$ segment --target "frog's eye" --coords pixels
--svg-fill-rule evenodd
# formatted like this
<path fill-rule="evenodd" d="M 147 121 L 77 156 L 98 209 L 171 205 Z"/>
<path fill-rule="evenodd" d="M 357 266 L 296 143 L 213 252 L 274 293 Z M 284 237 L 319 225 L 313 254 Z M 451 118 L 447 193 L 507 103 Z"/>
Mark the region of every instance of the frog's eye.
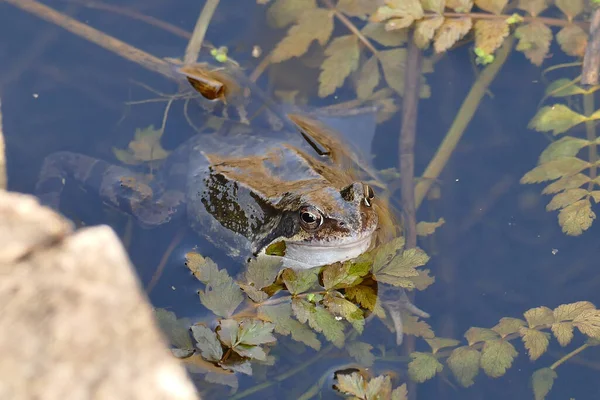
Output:
<path fill-rule="evenodd" d="M 305 206 L 300 209 L 300 223 L 303 228 L 309 231 L 315 230 L 321 226 L 323 222 L 323 218 L 320 212 L 316 208 L 309 206 Z"/>
<path fill-rule="evenodd" d="M 365 184 L 364 187 L 364 194 L 365 192 L 364 202 L 367 207 L 370 207 L 372 204 L 371 200 L 375 197 L 375 196 L 374 192 L 370 186 Z"/>

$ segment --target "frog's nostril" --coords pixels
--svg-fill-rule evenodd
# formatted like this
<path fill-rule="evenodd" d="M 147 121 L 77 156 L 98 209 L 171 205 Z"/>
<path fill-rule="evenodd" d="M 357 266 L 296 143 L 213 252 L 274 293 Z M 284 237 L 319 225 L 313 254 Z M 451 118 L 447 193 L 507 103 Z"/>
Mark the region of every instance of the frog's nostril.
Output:
<path fill-rule="evenodd" d="M 338 224 L 339 227 L 341 227 L 345 226 L 345 222 L 341 221 L 339 221 Z"/>

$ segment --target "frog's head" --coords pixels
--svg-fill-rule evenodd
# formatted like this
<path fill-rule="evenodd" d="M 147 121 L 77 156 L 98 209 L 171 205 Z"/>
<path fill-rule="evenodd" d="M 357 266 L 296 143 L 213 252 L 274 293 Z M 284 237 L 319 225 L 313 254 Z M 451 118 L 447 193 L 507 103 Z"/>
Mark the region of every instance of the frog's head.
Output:
<path fill-rule="evenodd" d="M 281 217 L 277 226 L 262 242 L 263 247 L 284 240 L 286 249 L 284 258 L 288 267 L 297 268 L 309 268 L 352 259 L 367 251 L 371 244 L 378 224 L 378 216 L 373 207 L 374 193 L 371 187 L 358 181 L 339 190 L 331 186 L 317 186 L 293 195 L 283 201 L 287 210 Z"/>

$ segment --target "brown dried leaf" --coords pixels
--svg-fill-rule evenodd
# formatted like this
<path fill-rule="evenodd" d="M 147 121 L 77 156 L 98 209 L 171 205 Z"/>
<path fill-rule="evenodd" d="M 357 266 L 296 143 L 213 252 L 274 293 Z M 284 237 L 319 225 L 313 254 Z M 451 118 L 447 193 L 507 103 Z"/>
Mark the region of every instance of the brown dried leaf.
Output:
<path fill-rule="evenodd" d="M 362 100 L 368 99 L 372 95 L 375 88 L 379 83 L 380 79 L 380 75 L 378 61 L 377 57 L 373 56 L 364 63 L 361 69 L 357 80 L 356 87 L 357 97 Z"/>
<path fill-rule="evenodd" d="M 406 58 L 406 49 L 402 48 L 397 48 L 380 52 L 380 61 L 382 65 L 384 76 L 389 86 L 394 90 L 400 94 L 402 94 L 404 89 L 404 73 Z"/>
<path fill-rule="evenodd" d="M 571 236 L 577 236 L 581 234 L 590 227 L 597 215 L 592 211 L 590 201 L 587 199 L 583 199 L 566 207 L 561 210 L 558 217 L 559 223 L 564 233 Z"/>
<path fill-rule="evenodd" d="M 351 34 L 334 38 L 325 50 L 326 59 L 321 66 L 321 72 L 319 76 L 319 89 L 318 93 L 320 97 L 325 97 L 334 93 L 336 89 L 342 86 L 345 80 L 358 66 L 360 52 L 358 44 L 358 39 L 355 35 Z"/>
<path fill-rule="evenodd" d="M 470 11 L 473 6 L 473 0 L 446 0 L 446 7 L 452 9 L 457 12 L 462 13 L 466 13 Z"/>
<path fill-rule="evenodd" d="M 584 4 L 583 0 L 555 0 L 556 5 L 567 17 L 569 21 L 570 21 L 584 10 Z"/>
<path fill-rule="evenodd" d="M 509 28 L 508 23 L 504 20 L 479 20 L 474 24 L 475 36 L 475 46 L 483 51 L 487 54 L 493 54 L 502 44 L 504 40 L 509 34 Z"/>
<path fill-rule="evenodd" d="M 287 34 L 277 45 L 273 51 L 271 57 L 271 62 L 276 63 L 284 61 L 288 59 L 302 55 L 307 51 L 311 43 L 316 40 L 323 46 L 329 39 L 333 30 L 333 12 L 326 9 L 316 8 L 303 12 L 300 16 L 297 23 L 289 29 Z"/>
<path fill-rule="evenodd" d="M 549 333 L 543 332 L 533 329 L 522 327 L 519 332 L 521 334 L 525 347 L 528 351 L 531 360 L 533 361 L 537 359 L 546 351 L 549 344 Z"/>
<path fill-rule="evenodd" d="M 503 9 L 504 9 L 508 2 L 508 0 L 475 0 L 476 6 L 483 10 L 496 14 L 501 14 Z"/>
<path fill-rule="evenodd" d="M 515 32 L 515 36 L 519 39 L 516 49 L 525 53 L 526 57 L 535 65 L 540 66 L 548 53 L 552 39 L 552 32 L 549 27 L 542 23 L 537 21 L 535 21 L 528 24 L 518 27 Z"/>
<path fill-rule="evenodd" d="M 416 45 L 421 49 L 425 49 L 429 46 L 430 42 L 433 38 L 436 31 L 443 23 L 445 19 L 441 16 L 437 16 L 435 17 L 426 19 L 416 22 L 416 28 L 414 34 L 414 40 Z"/>
<path fill-rule="evenodd" d="M 275 0 L 267 11 L 267 21 L 270 26 L 277 28 L 283 28 L 297 21 L 298 17 L 306 10 L 317 8 L 316 0 L 304 0 L 300 1 L 294 0 Z"/>
<path fill-rule="evenodd" d="M 429 276 L 430 270 L 428 269 L 424 269 L 422 270 L 418 270 L 418 276 L 409 278 L 414 284 L 415 288 L 420 291 L 424 290 L 429 286 L 435 282 L 435 277 L 433 277 Z"/>
<path fill-rule="evenodd" d="M 518 7 L 519 8 L 526 11 L 531 15 L 535 17 L 547 8 L 547 0 L 519 0 Z"/>
<path fill-rule="evenodd" d="M 472 26 L 472 19 L 467 17 L 463 18 L 447 18 L 442 25 L 437 31 L 435 37 L 434 46 L 435 52 L 440 53 L 446 51 L 469 32 Z"/>
<path fill-rule="evenodd" d="M 559 31 L 556 37 L 557 41 L 565 53 L 572 56 L 584 57 L 588 41 L 588 36 L 580 26 L 572 24 L 565 27 Z"/>

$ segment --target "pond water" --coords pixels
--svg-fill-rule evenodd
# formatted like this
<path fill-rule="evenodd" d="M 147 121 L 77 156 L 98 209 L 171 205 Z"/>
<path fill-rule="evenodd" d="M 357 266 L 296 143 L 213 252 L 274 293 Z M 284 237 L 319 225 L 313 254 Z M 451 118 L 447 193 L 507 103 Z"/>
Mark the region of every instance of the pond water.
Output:
<path fill-rule="evenodd" d="M 520 177 L 536 166 L 540 155 L 552 138 L 527 127 L 538 110 L 548 83 L 542 77 L 542 69 L 570 61 L 555 43 L 541 68 L 531 64 L 522 53 L 513 50 L 476 109 L 476 113 L 433 187 L 439 195 L 428 198 L 418 210 L 417 221 L 435 221 L 443 217 L 446 223 L 431 236 L 420 237 L 418 244 L 431 258 L 426 267 L 436 279 L 434 284 L 416 294 L 415 304 L 432 315 L 428 320 L 437 337 L 454 338 L 467 345 L 463 335 L 471 327 L 492 328 L 503 317 L 521 318 L 528 309 L 543 306 L 553 309 L 562 304 L 585 300 L 600 305 L 599 224 L 595 223 L 580 236 L 566 236 L 557 222 L 558 212 L 544 209 L 552 197 L 540 194 L 544 186 L 519 184 Z M 5 2 L 0 3 L 0 45 L 0 92 L 7 149 L 9 190 L 33 194 L 44 158 L 57 151 L 72 151 L 118 164 L 112 148 L 126 149 L 137 129 L 162 125 L 166 102 L 129 103 L 158 97 L 148 87 L 160 93 L 177 93 L 178 85 L 162 76 Z M 146 230 L 127 217 L 104 206 L 96 194 L 68 185 L 62 196 L 61 211 L 79 225 L 110 224 L 122 238 L 130 255 L 155 307 L 165 308 L 193 321 L 209 321 L 211 314 L 201 304 L 197 293 L 203 286 L 184 265 L 186 253 L 195 248 L 235 276 L 241 267 L 180 223 Z M 189 0 L 174 2 L 159 0 L 107 2 L 68 0 L 47 0 L 44 4 L 159 58 L 182 57 L 203 3 Z M 332 371 L 357 365 L 345 350 L 330 349 L 322 335 L 320 352 L 277 334 L 278 343 L 270 349 L 275 365 L 253 365 L 253 376 L 238 374 L 237 389 L 204 381 L 203 374 L 191 374 L 205 398 L 286 399 L 340 397 L 332 388 Z M 483 67 L 475 65 L 471 41 L 440 57 L 434 55 L 433 71 L 424 75 L 431 95 L 419 102 L 414 173 L 419 176 L 434 156 Z M 586 341 L 578 330 L 572 343 L 563 348 L 552 337 L 547 351 L 532 363 L 520 339 L 511 341 L 519 354 L 503 376 L 494 379 L 480 372 L 473 386 L 461 388 L 447 366 L 434 378 L 411 387 L 420 399 L 481 399 L 532 398 L 530 379 L 535 370 L 549 366 Z M 249 73 L 260 67 L 262 59 L 285 35 L 288 28 L 276 29 L 269 23 L 268 4 L 220 1 L 206 34 L 207 43 L 228 48 L 228 54 Z M 349 80 L 332 96 L 318 97 L 318 67 L 324 59 L 321 47 L 313 43 L 307 56 L 268 66 L 256 84 L 279 102 L 275 94 L 294 90 L 314 108 L 356 99 L 356 94 Z M 548 399 L 599 399 L 600 350 L 591 348 L 557 368 L 558 375 Z M 368 373 L 392 375 L 394 388 L 408 379 L 405 349 L 395 347 L 395 336 L 378 321 L 369 319 L 360 340 L 372 345 L 375 361 Z M 378 125 L 372 145 L 373 163 L 378 170 L 398 167 L 398 140 L 402 119 L 399 110 Z M 183 101 L 173 102 L 161 142 L 165 149 L 172 150 L 196 133 L 184 115 Z M 577 67 L 549 72 L 546 79 L 574 78 L 579 72 Z M 348 27 L 336 18 L 333 36 L 349 35 Z M 408 344 L 418 351 L 430 352 L 430 348 L 421 337 Z M 575 126 L 569 134 L 585 138 L 585 125 Z M 361 65 L 371 55 L 361 42 Z M 198 108 L 189 107 L 194 121 L 203 119 Z M 357 17 L 349 17 L 352 24 L 362 28 L 366 23 Z M 580 97 L 567 104 L 582 112 Z M 557 98 L 543 104 L 565 101 Z M 379 52 L 387 48 L 375 43 Z M 139 16 L 155 18 L 144 21 Z"/>

